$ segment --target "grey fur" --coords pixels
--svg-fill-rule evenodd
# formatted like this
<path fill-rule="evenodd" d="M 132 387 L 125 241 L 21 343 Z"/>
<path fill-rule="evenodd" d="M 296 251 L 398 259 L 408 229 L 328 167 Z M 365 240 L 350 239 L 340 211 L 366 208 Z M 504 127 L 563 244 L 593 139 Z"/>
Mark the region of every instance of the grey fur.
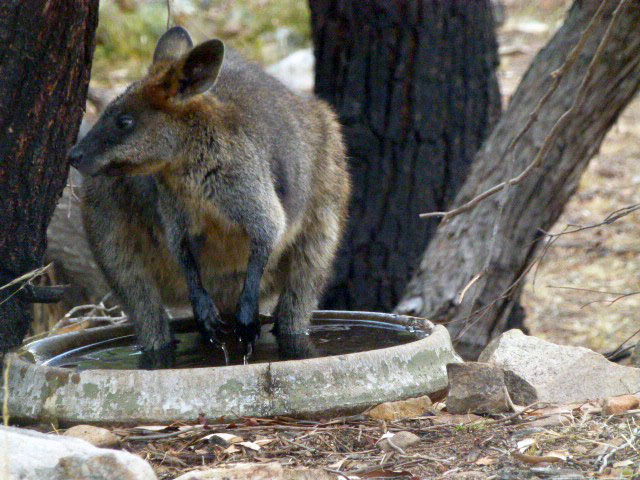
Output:
<path fill-rule="evenodd" d="M 217 328 L 217 312 L 235 313 L 249 324 L 257 314 L 259 300 L 262 311 L 273 310 L 281 337 L 303 334 L 325 286 L 345 222 L 350 186 L 340 128 L 331 109 L 318 99 L 300 97 L 228 48 L 222 65 L 192 65 L 200 58 L 215 58 L 217 53 L 188 57 L 195 49 L 176 59 L 160 52 L 147 77 L 134 84 L 108 107 L 96 126 L 69 154 L 77 168 L 90 175 L 83 184 L 83 216 L 90 245 L 103 272 L 137 326 L 139 341 L 147 351 L 160 351 L 172 342 L 163 305 L 185 304 L 187 299 L 202 298 L 198 278 L 216 307 L 203 307 L 204 324 Z M 199 74 L 211 70 L 211 90 L 201 96 L 189 90 L 192 67 Z M 180 258 L 192 253 L 197 263 L 197 279 L 188 285 L 189 269 Z M 250 340 L 252 333 L 238 331 Z M 259 289 L 250 286 L 259 281 Z"/>

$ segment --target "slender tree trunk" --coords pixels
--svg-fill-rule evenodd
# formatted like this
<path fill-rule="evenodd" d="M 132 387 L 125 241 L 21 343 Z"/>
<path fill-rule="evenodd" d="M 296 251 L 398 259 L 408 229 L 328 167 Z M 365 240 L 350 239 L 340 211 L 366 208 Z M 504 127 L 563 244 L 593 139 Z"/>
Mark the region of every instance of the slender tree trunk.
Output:
<path fill-rule="evenodd" d="M 0 226 L 0 287 L 40 266 L 46 245 L 46 230 L 69 171 L 65 153 L 74 141 L 82 117 L 90 71 L 98 13 L 98 0 L 65 1 L 3 0 L 0 4 L 0 139 Z M 30 302 L 46 299 L 46 294 L 36 292 L 30 288 L 12 288 L 0 289 L 0 354 L 20 342 L 30 326 Z"/>
<path fill-rule="evenodd" d="M 637 91 L 640 84 L 640 1 L 632 0 L 617 25 L 613 26 L 613 36 L 601 61 L 596 64 L 584 104 L 560 133 L 543 164 L 522 183 L 511 187 L 498 230 L 493 234 L 501 195 L 495 195 L 481 203 L 473 210 L 454 218 L 441 226 L 424 254 L 418 270 L 396 311 L 425 316 L 439 322 L 447 322 L 452 335 L 460 339 L 461 352 L 469 358 L 475 357 L 492 336 L 502 331 L 520 289 L 508 290 L 521 277 L 536 254 L 539 231 L 547 231 L 557 220 L 570 196 L 575 192 L 581 175 L 598 149 L 606 133 Z M 563 26 L 534 60 L 502 118 L 477 155 L 467 181 L 456 198 L 455 204 L 459 205 L 506 179 L 508 162 L 515 161 L 514 174 L 520 173 L 531 163 L 551 128 L 574 101 L 581 82 L 618 2 L 605 2 L 605 14 L 573 68 L 561 81 L 558 88 L 540 112 L 537 120 L 511 153 L 507 148 L 510 142 L 527 121 L 530 113 L 552 83 L 551 74 L 561 66 L 569 51 L 576 43 L 601 2 L 597 0 L 579 0 L 574 3 Z M 490 253 L 489 268 L 469 287 L 471 280 L 481 272 Z"/>
<path fill-rule="evenodd" d="M 489 0 L 459 1 L 415 0 L 314 0 L 310 3 L 316 60 L 316 93 L 334 106 L 339 113 L 349 150 L 353 187 L 349 226 L 336 265 L 335 279 L 327 294 L 324 306 L 328 308 L 390 311 L 397 303 L 429 239 L 435 231 L 437 220 L 421 221 L 417 215 L 423 211 L 444 209 L 462 184 L 474 155 L 499 115 L 500 99 L 495 73 L 498 61 L 493 19 Z"/>

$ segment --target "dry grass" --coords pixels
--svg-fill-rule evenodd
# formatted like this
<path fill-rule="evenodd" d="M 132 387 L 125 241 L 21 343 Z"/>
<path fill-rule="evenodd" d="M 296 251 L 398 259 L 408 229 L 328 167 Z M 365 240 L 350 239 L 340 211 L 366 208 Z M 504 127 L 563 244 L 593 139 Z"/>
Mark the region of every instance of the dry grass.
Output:
<path fill-rule="evenodd" d="M 533 334 L 560 343 L 585 346 L 600 351 L 612 350 L 640 327 L 637 316 L 640 305 L 640 295 L 633 295 L 610 304 L 621 293 L 628 293 L 640 290 L 637 273 L 640 269 L 640 215 L 636 211 L 611 225 L 570 235 L 560 239 L 549 251 L 533 285 L 531 274 L 523 296 Z M 552 231 L 560 231 L 567 225 L 584 225 L 598 223 L 611 212 L 623 206 L 640 203 L 640 175 L 635 174 L 637 162 L 640 158 L 640 102 L 637 98 L 625 111 L 602 145 L 601 151 L 592 162 L 582 179 L 579 190 L 567 205 L 564 213 Z M 558 286 L 576 287 L 613 293 L 598 293 L 554 288 Z"/>
<path fill-rule="evenodd" d="M 612 350 L 640 328 L 637 318 L 640 295 L 633 295 L 611 303 L 619 294 L 640 291 L 637 273 L 640 269 L 640 215 L 635 212 L 610 225 L 569 235 L 559 239 L 549 251 L 541 267 L 529 275 L 523 295 L 523 303 L 527 311 L 527 323 L 534 335 L 559 343 L 585 346 L 601 352 Z M 560 232 L 568 225 L 587 225 L 601 222 L 608 214 L 624 206 L 640 203 L 640 174 L 635 173 L 640 153 L 640 99 L 636 99 L 625 110 L 602 144 L 601 151 L 592 161 L 582 179 L 578 192 L 568 203 L 563 214 L 551 232 Z M 507 96 L 511 94 L 529 61 L 551 32 L 551 26 L 549 32 L 539 34 L 523 33 L 515 29 L 503 31 L 500 37 L 503 45 L 529 45 L 520 54 L 503 56 L 501 75 L 503 91 Z M 557 288 L 568 287 L 602 291 L 612 293 L 599 293 Z"/>

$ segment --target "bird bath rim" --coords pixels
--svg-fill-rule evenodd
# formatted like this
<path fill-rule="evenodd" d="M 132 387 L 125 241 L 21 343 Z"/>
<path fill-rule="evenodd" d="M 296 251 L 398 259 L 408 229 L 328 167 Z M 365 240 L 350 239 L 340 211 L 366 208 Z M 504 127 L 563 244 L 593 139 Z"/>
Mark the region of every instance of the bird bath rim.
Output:
<path fill-rule="evenodd" d="M 49 353 L 71 343 L 87 332 L 93 338 L 132 332 L 132 325 L 104 327 L 50 337 L 27 344 L 17 351 L 6 356 L 5 363 L 9 380 L 9 415 L 19 421 L 51 421 L 63 425 L 83 423 L 134 424 L 197 420 L 202 413 L 209 419 L 230 419 L 247 416 L 266 417 L 281 415 L 308 417 L 359 412 L 379 403 L 435 393 L 447 387 L 446 364 L 462 362 L 454 350 L 446 328 L 423 319 L 403 315 L 363 312 L 317 311 L 313 319 L 332 318 L 378 320 L 398 325 L 418 327 L 431 333 L 426 337 L 397 346 L 326 357 L 218 367 L 157 370 L 112 370 L 100 369 L 79 371 L 37 364 L 47 349 Z"/>

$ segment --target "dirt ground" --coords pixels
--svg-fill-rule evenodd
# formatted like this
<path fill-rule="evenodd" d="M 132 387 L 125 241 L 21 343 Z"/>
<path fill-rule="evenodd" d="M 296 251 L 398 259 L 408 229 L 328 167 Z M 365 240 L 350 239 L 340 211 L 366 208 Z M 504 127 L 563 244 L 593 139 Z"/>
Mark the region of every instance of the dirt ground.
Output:
<path fill-rule="evenodd" d="M 565 236 L 556 241 L 546 255 L 541 265 L 528 276 L 522 300 L 527 312 L 527 324 L 533 335 L 558 343 L 584 346 L 603 353 L 614 349 L 638 331 L 640 324 L 638 317 L 640 295 L 620 296 L 639 291 L 640 251 L 640 213 L 634 212 L 609 225 Z M 563 214 L 551 231 L 558 234 L 568 226 L 582 226 L 600 223 L 611 213 L 624 207 L 640 203 L 640 177 L 635 168 L 640 157 L 640 98 L 637 97 L 625 110 L 602 144 L 601 151 L 591 162 L 583 177 L 578 191 L 566 206 Z M 507 2 L 507 20 L 499 35 L 501 54 L 500 84 L 506 104 L 531 59 L 561 21 L 564 1 L 543 1 L 547 9 L 532 10 L 525 2 Z M 639 341 L 637 335 L 631 342 Z"/>
<path fill-rule="evenodd" d="M 328 473 L 337 479 L 391 478 L 408 480 L 427 479 L 481 480 L 498 479 L 538 479 L 547 478 L 567 480 L 594 478 L 603 479 L 640 478 L 638 443 L 640 429 L 636 423 L 640 409 L 613 417 L 605 417 L 597 404 L 551 406 L 494 419 L 472 415 L 451 415 L 440 411 L 441 404 L 437 404 L 419 417 L 387 422 L 362 415 L 314 422 L 285 418 L 267 419 L 247 418 L 231 423 L 188 425 L 178 423 L 166 426 L 143 426 L 127 429 L 112 429 L 121 439 L 123 447 L 149 461 L 161 480 L 168 480 L 188 471 L 209 468 L 232 467 L 240 463 L 263 464 L 277 462 L 286 469 L 307 468 L 323 474 Z M 408 447 L 397 446 L 384 453 L 379 443 L 385 434 L 409 432 L 417 436 L 417 443 Z"/>

